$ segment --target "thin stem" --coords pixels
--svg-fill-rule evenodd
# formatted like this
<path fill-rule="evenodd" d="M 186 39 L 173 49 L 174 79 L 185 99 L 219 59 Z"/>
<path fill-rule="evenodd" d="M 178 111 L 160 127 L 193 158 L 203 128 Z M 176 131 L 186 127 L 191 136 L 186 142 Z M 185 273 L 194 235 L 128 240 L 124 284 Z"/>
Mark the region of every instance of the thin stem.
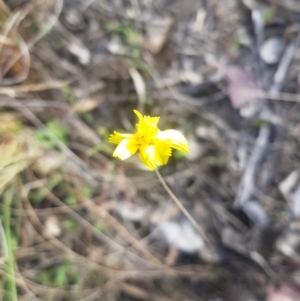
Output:
<path fill-rule="evenodd" d="M 155 171 L 159 180 L 171 198 L 179 208 L 181 211 L 187 218 L 194 227 L 198 232 L 200 236 L 204 239 L 207 244 L 211 246 L 211 244 L 208 238 L 202 229 L 195 220 L 186 209 L 179 200 L 174 194 L 171 190 L 167 185 L 165 181 L 161 175 L 157 167 L 155 170 Z"/>
<path fill-rule="evenodd" d="M 7 242 L 8 252 L 7 269 L 7 273 L 11 276 L 7 281 L 7 290 L 11 298 L 10 300 L 14 301 L 18 301 L 18 299 L 15 281 L 14 274 L 14 259 L 12 247 L 11 232 L 11 227 L 10 223 L 11 215 L 11 211 L 10 209 L 12 197 L 12 189 L 8 190 L 4 193 L 4 198 L 3 219 L 3 224 Z"/>

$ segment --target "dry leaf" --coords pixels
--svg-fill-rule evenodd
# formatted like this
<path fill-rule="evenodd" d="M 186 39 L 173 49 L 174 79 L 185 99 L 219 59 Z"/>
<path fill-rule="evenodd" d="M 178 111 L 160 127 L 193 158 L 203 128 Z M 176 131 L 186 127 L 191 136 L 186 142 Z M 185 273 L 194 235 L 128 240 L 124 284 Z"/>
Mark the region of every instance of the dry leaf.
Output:
<path fill-rule="evenodd" d="M 93 110 L 99 106 L 103 101 L 103 97 L 98 97 L 97 99 L 93 98 L 89 98 L 83 99 L 73 105 L 72 109 L 76 112 L 88 112 Z"/>
<path fill-rule="evenodd" d="M 165 18 L 152 21 L 147 27 L 147 40 L 149 49 L 153 54 L 157 54 L 163 49 L 167 42 L 169 38 L 173 28 L 174 23 L 174 19 L 172 18 L 165 17 Z"/>
<path fill-rule="evenodd" d="M 281 285 L 279 289 L 272 287 L 268 289 L 267 294 L 266 301 L 299 301 L 300 299 L 300 292 L 299 288 L 287 283 L 285 283 Z"/>
<path fill-rule="evenodd" d="M 233 108 L 239 109 L 245 106 L 251 102 L 255 102 L 256 100 L 255 98 L 251 98 L 246 96 L 247 91 L 251 91 L 251 93 L 257 92 L 257 86 L 253 79 L 251 75 L 241 68 L 239 67 L 229 67 L 226 71 L 226 78 L 228 82 L 228 95 L 231 101 Z"/>

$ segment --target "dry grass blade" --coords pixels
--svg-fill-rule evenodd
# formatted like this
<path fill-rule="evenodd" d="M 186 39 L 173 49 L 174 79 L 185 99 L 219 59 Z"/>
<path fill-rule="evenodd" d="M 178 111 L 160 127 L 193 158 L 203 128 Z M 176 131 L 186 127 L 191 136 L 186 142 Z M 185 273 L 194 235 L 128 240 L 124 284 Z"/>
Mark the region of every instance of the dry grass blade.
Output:
<path fill-rule="evenodd" d="M 132 245 L 130 246 L 143 255 L 146 259 L 151 261 L 152 263 L 161 267 L 162 263 L 154 256 L 138 241 L 134 237 L 115 219 L 105 210 L 99 206 L 97 206 L 89 199 L 85 198 L 84 201 L 85 205 L 93 212 L 98 212 L 99 216 L 105 219 L 105 220 L 111 228 L 116 230 L 119 233 Z M 49 194 L 49 197 L 54 204 L 69 214 L 83 226 L 92 231 L 96 237 L 108 244 L 112 249 L 118 251 L 122 251 L 126 248 L 122 246 L 103 233 L 96 231 L 93 225 L 83 218 L 71 208 L 67 206 L 58 198 L 48 190 Z"/>
<path fill-rule="evenodd" d="M 139 72 L 134 68 L 130 68 L 129 71 L 129 73 L 133 81 L 136 92 L 138 96 L 139 103 L 138 104 L 138 111 L 142 113 L 143 115 L 144 111 L 144 108 L 146 100 L 146 86 L 144 80 Z"/>
<path fill-rule="evenodd" d="M 74 161 L 82 171 L 82 173 L 89 181 L 95 185 L 97 184 L 97 183 L 94 178 L 90 175 L 89 169 L 90 169 L 88 165 L 84 162 L 73 152 L 63 143 L 36 117 L 27 107 L 23 106 L 21 102 L 14 102 L 17 104 L 21 104 L 21 107 L 17 107 L 24 115 L 29 120 L 39 129 L 43 129 L 48 136 L 61 150 L 61 151 Z"/>
<path fill-rule="evenodd" d="M 125 293 L 133 298 L 148 301 L 146 300 L 153 301 L 169 301 L 169 299 L 161 297 L 156 296 L 149 292 L 138 287 L 126 283 L 122 283 L 118 285 L 118 286 L 121 292 Z"/>
<path fill-rule="evenodd" d="M 13 197 L 13 192 L 11 187 L 4 192 L 3 197 L 4 208 L 3 213 L 3 219 L 4 229 L 7 241 L 8 255 L 6 268 L 8 275 L 9 273 L 12 277 L 7 280 L 7 292 L 5 295 L 6 297 L 10 296 L 9 298 L 13 301 L 18 301 L 17 291 L 16 286 L 15 279 L 14 274 L 15 276 L 15 272 L 14 268 L 15 262 L 12 243 L 11 218 L 11 204 Z"/>
<path fill-rule="evenodd" d="M 17 43 L 19 47 L 21 55 L 18 59 L 14 59 L 16 55 L 11 58 L 8 61 L 1 75 L 1 85 L 9 85 L 18 83 L 26 79 L 29 73 L 30 65 L 30 54 L 27 45 L 21 35 L 18 33 L 17 28 L 19 24 L 25 17 L 30 10 L 26 9 L 25 10 L 16 12 L 16 13 L 11 15 L 4 27 L 2 36 L 6 37 L 11 31 L 13 34 L 13 36 Z M 21 58 L 23 58 L 22 69 L 20 73 L 13 77 L 9 78 L 3 78 L 7 73 L 17 62 Z M 2 48 L 2 44 L 0 48 Z"/>
<path fill-rule="evenodd" d="M 57 301 L 184 300 L 259 300 L 267 296 L 271 280 L 277 281 L 274 271 L 289 283 L 296 279 L 299 262 L 300 230 L 294 204 L 283 202 L 278 186 L 286 176 L 299 168 L 300 95 L 298 15 L 300 7 L 297 0 L 243 1 L 243 5 L 234 0 L 184 1 L 178 6 L 174 1 L 127 0 L 66 0 L 0 0 L 0 192 L 2 196 L 0 203 L 0 278 L 0 301 L 10 301 L 11 292 L 17 287 L 17 299 L 27 301 L 53 300 Z M 161 115 L 161 128 L 174 128 L 186 134 L 192 156 L 183 156 L 175 150 L 167 166 L 158 169 L 167 176 L 159 181 L 155 174 L 140 169 L 133 160 L 129 164 L 117 163 L 111 157 L 113 145 L 108 142 L 109 133 L 133 128 L 129 113 L 135 108 L 150 115 Z M 254 75 L 251 84 L 236 81 L 234 106 L 226 71 L 232 64 Z M 3 197 L 10 189 L 13 193 L 12 207 L 5 206 Z M 289 191 L 296 198 L 300 192 L 298 178 Z M 8 257 L 13 253 L 11 264 L 7 269 Z M 11 241 L 6 237 L 10 226 Z M 170 197 L 184 213 L 177 208 Z"/>
<path fill-rule="evenodd" d="M 54 14 L 50 15 L 47 20 L 48 22 L 41 25 L 40 30 L 35 36 L 26 43 L 24 41 L 21 36 L 17 33 L 19 43 L 21 52 L 15 55 L 7 66 L 2 75 L 3 78 L 7 73 L 18 60 L 24 56 L 25 68 L 22 73 L 22 74 L 14 78 L 10 79 L 2 79 L 1 84 L 4 85 L 11 85 L 20 82 L 26 78 L 29 70 L 30 65 L 30 61 L 29 50 L 40 40 L 44 37 L 47 32 L 51 30 L 57 21 L 62 10 L 63 6 L 63 0 L 56 0 L 55 3 Z M 23 11 L 22 19 L 23 19 L 32 7 L 28 6 L 28 11 Z"/>
<path fill-rule="evenodd" d="M 21 93 L 24 93 L 41 91 L 60 88 L 64 86 L 69 84 L 72 80 L 68 80 L 64 81 L 53 81 L 41 83 L 22 85 L 6 87 L 0 87 L 0 94 L 4 94 L 10 96 L 15 96 Z"/>
<path fill-rule="evenodd" d="M 33 141 L 31 136 L 27 133 L 23 132 L 22 135 L 14 137 L 11 141 L 5 142 L 0 144 L 1 157 L 0 160 L 0 192 L 2 193 L 6 187 L 15 177 L 19 173 L 29 166 L 38 155 L 38 149 L 35 142 Z"/>
<path fill-rule="evenodd" d="M 2 10 L 8 15 L 10 12 L 9 8 L 7 6 L 3 1 L 4 0 L 0 0 L 0 6 L 1 10 Z"/>
<path fill-rule="evenodd" d="M 8 257 L 8 249 L 6 237 L 4 231 L 1 220 L 0 218 L 0 265 L 5 263 L 7 261 Z"/>
<path fill-rule="evenodd" d="M 37 232 L 42 232 L 42 234 L 45 238 L 46 242 L 48 240 L 50 244 L 54 246 L 58 250 L 62 251 L 68 258 L 70 260 L 91 268 L 91 269 L 95 269 L 102 273 L 104 273 L 108 275 L 112 275 L 119 272 L 118 270 L 112 269 L 98 264 L 78 254 L 71 249 L 59 240 L 48 231 L 42 223 L 39 218 L 34 211 L 26 195 L 22 196 L 23 203 L 29 218 L 35 226 L 39 231 Z"/>

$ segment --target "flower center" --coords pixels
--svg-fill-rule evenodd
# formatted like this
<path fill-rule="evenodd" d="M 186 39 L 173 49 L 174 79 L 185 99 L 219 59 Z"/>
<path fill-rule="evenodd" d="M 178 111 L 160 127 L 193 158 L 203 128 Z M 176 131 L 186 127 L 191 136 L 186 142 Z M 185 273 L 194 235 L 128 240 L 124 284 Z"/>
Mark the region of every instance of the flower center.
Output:
<path fill-rule="evenodd" d="M 150 145 L 154 144 L 157 139 L 156 137 L 158 130 L 159 129 L 155 126 L 144 125 L 146 126 L 139 127 L 138 126 L 137 131 L 134 135 L 135 140 L 138 145 L 146 145 L 144 144 Z"/>

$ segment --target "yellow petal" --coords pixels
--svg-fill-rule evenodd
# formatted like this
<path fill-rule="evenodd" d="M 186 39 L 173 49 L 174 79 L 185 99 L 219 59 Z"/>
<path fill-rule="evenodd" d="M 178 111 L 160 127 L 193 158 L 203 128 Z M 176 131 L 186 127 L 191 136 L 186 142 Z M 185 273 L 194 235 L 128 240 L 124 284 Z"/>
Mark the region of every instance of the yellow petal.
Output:
<path fill-rule="evenodd" d="M 137 115 L 137 116 L 140 122 L 141 121 L 143 120 L 143 116 L 142 115 L 139 111 L 135 110 L 132 111 Z"/>
<path fill-rule="evenodd" d="M 144 116 L 144 122 L 149 125 L 152 126 L 156 126 L 158 123 L 160 119 L 160 117 L 154 117 L 148 116 Z"/>
<path fill-rule="evenodd" d="M 143 116 L 139 111 L 135 110 L 133 110 L 134 112 L 137 116 L 139 120 L 139 123 L 144 123 L 151 126 L 156 126 L 158 123 L 160 119 L 160 117 L 154 116 L 155 117 L 147 116 Z"/>
<path fill-rule="evenodd" d="M 116 131 L 114 131 L 114 133 L 110 135 L 109 140 L 109 142 L 116 144 L 118 144 L 124 139 L 128 139 L 133 135 L 131 134 L 126 134 L 120 133 Z"/>
<path fill-rule="evenodd" d="M 153 170 L 158 166 L 162 165 L 162 161 L 157 151 L 154 146 L 155 145 L 144 145 L 140 147 L 139 157 L 142 162 L 151 170 Z"/>
<path fill-rule="evenodd" d="M 115 150 L 113 154 L 113 157 L 117 157 L 121 160 L 124 160 L 128 158 L 137 152 L 138 146 L 134 144 L 129 140 L 131 139 L 123 139 L 119 144 Z"/>
<path fill-rule="evenodd" d="M 177 130 L 169 129 L 171 130 L 160 131 L 158 132 L 157 137 L 158 140 L 165 143 L 166 144 L 170 147 L 177 149 L 185 153 L 187 153 L 189 152 L 188 143 L 184 136 L 178 131 Z"/>
<path fill-rule="evenodd" d="M 158 141 L 155 142 L 154 146 L 158 154 L 161 159 L 162 165 L 166 165 L 168 162 L 169 158 L 172 154 L 172 151 L 170 147 L 165 143 L 158 140 Z"/>

